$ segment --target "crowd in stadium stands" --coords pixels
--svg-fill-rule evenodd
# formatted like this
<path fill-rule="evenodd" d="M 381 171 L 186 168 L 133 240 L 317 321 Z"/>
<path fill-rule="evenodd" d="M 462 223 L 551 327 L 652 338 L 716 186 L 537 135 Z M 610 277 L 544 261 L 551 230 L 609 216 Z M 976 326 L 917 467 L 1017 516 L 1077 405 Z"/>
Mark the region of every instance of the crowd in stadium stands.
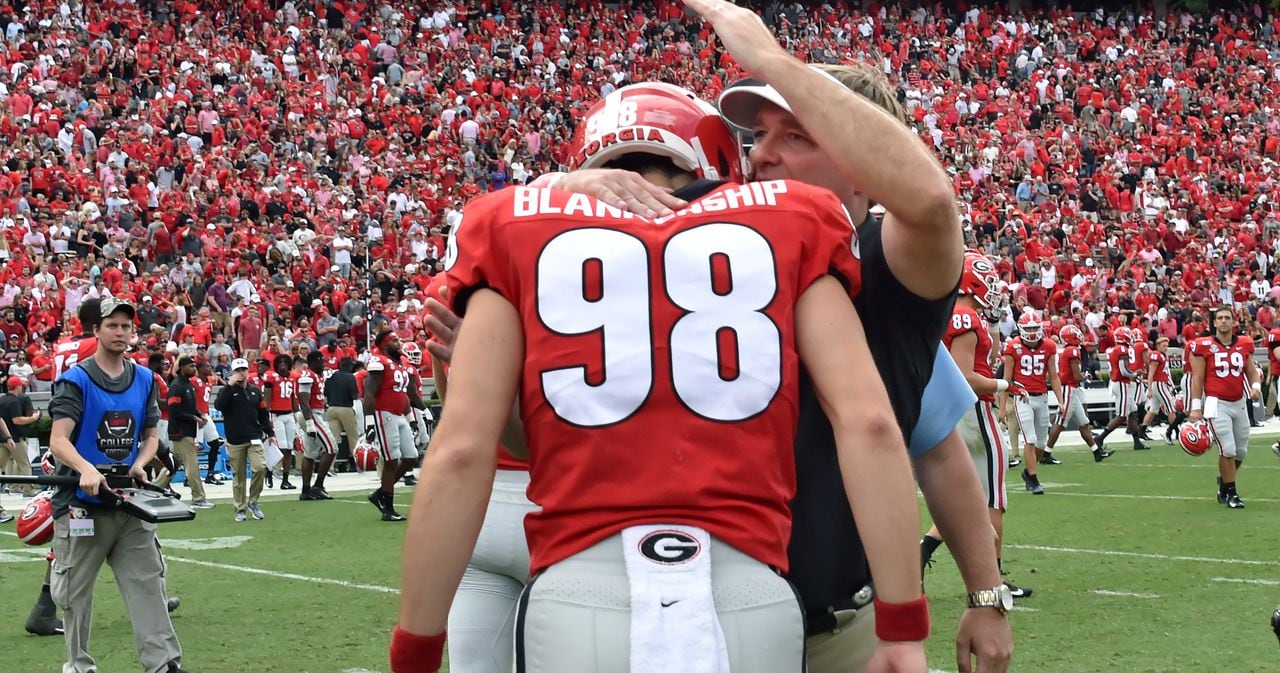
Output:
<path fill-rule="evenodd" d="M 223 365 L 230 357 L 337 344 L 355 356 L 372 328 L 390 325 L 406 339 L 425 340 L 421 306 L 467 198 L 560 169 L 576 119 L 593 100 L 627 82 L 656 79 L 687 86 L 709 98 L 742 73 L 715 45 L 708 28 L 684 18 L 679 4 L 668 0 L 613 9 L 593 0 L 512 2 L 200 0 L 34 0 L 0 8 L 0 327 L 5 338 L 4 369 L 46 390 L 54 374 L 50 343 L 79 331 L 74 311 L 86 297 L 124 296 L 139 304 L 140 353 L 196 354 Z M 1230 302 L 1256 338 L 1277 322 L 1280 223 L 1275 204 L 1280 118 L 1271 108 L 1280 97 L 1279 20 L 1254 7 L 1199 16 L 1078 13 L 1041 4 L 1019 16 L 979 7 L 874 3 L 866 13 L 844 1 L 825 5 L 757 3 L 766 21 L 793 51 L 813 62 L 869 61 L 882 66 L 918 129 L 952 174 L 971 246 L 993 254 L 1014 301 L 1002 328 L 1011 334 L 1015 314 L 1024 304 L 1045 312 L 1052 335 L 1065 320 L 1076 321 L 1104 350 L 1121 323 L 1180 341 L 1207 326 L 1205 308 Z"/>

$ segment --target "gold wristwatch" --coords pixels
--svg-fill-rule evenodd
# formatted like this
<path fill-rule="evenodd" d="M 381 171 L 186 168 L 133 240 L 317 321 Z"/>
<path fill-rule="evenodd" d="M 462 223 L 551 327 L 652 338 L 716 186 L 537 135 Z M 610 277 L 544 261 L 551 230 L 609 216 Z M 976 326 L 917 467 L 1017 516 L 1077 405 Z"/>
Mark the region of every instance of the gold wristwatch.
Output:
<path fill-rule="evenodd" d="M 969 593 L 967 602 L 969 608 L 988 607 L 995 608 L 1000 614 L 1005 615 L 1013 606 L 1013 597 L 1009 588 L 1003 583 L 992 588 Z"/>

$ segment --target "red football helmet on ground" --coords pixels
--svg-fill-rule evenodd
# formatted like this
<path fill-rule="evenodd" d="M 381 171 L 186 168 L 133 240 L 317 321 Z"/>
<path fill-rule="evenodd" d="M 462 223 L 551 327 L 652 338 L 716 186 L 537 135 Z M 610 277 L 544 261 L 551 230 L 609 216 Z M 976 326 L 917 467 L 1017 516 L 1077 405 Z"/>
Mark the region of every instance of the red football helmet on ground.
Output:
<path fill-rule="evenodd" d="M 1039 343 L 1043 338 L 1043 328 L 1039 315 L 1034 311 L 1025 312 L 1019 319 L 1018 324 L 1018 329 L 1019 335 L 1024 343 L 1035 344 Z"/>
<path fill-rule="evenodd" d="M 1059 336 L 1065 345 L 1072 346 L 1079 346 L 1083 341 L 1083 333 L 1077 325 L 1067 324 L 1059 331 Z"/>
<path fill-rule="evenodd" d="M 353 459 L 358 470 L 363 471 L 371 471 L 376 470 L 378 462 L 378 452 L 371 446 L 364 442 L 360 442 L 353 453 Z"/>
<path fill-rule="evenodd" d="M 1187 454 L 1194 456 L 1200 456 L 1207 452 L 1211 445 L 1210 427 L 1208 420 L 1188 421 L 1181 428 L 1179 432 L 1180 445 Z"/>
<path fill-rule="evenodd" d="M 965 252 L 962 275 L 958 292 L 962 295 L 972 296 L 983 309 L 992 309 L 1000 305 L 999 280 L 994 266 L 988 257 L 978 252 L 970 250 Z"/>
<path fill-rule="evenodd" d="M 53 537 L 54 529 L 53 510 L 51 501 L 52 491 L 45 491 L 35 496 L 24 508 L 17 520 L 16 527 L 16 532 L 20 540 L 28 545 L 37 546 L 47 544 Z"/>
<path fill-rule="evenodd" d="M 635 153 L 653 154 L 669 159 L 680 169 L 694 173 L 700 178 L 742 183 L 746 176 L 745 159 L 736 138 L 715 108 L 686 89 L 665 83 L 647 82 L 622 87 L 595 104 L 581 120 L 573 136 L 569 161 L 570 170 L 601 167 L 622 156 Z"/>
<path fill-rule="evenodd" d="M 416 367 L 421 365 L 423 356 L 422 350 L 417 343 L 410 341 L 402 343 L 402 352 L 410 364 Z"/>

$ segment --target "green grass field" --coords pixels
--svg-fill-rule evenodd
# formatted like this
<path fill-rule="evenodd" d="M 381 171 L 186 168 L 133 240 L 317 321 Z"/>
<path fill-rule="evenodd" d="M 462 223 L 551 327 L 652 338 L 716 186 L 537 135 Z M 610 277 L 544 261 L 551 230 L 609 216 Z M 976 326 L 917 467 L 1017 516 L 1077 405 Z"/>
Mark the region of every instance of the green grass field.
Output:
<path fill-rule="evenodd" d="M 1030 673 L 1274 672 L 1280 670 L 1280 649 L 1266 621 L 1280 599 L 1280 525 L 1280 463 L 1267 447 L 1273 439 L 1255 439 L 1239 489 L 1249 508 L 1232 512 L 1214 502 L 1214 456 L 1193 459 L 1156 439 L 1150 452 L 1121 451 L 1099 466 L 1081 449 L 1059 449 L 1065 464 L 1040 469 L 1048 495 L 1036 498 L 1025 493 L 1015 471 L 1011 476 L 1005 564 L 1012 580 L 1035 588 L 1012 616 L 1017 647 L 1012 670 Z M 385 673 L 387 638 L 396 613 L 402 526 L 381 523 L 361 492 L 349 492 L 330 504 L 264 499 L 267 520 L 234 524 L 228 504 L 200 514 L 198 521 L 162 527 L 172 592 L 184 601 L 173 619 L 186 652 L 184 663 L 196 672 Z M 58 671 L 65 652 L 62 639 L 30 637 L 21 629 L 44 572 L 41 557 L 15 540 L 9 523 L 0 528 L 0 648 L 4 673 Z M 952 641 L 964 594 L 955 567 L 944 547 L 926 578 L 933 609 L 934 635 L 929 647 L 931 669 L 956 671 Z M 138 670 L 129 624 L 108 568 L 104 570 L 97 594 L 93 649 L 103 673 Z M 238 546 L 201 550 L 212 543 Z"/>

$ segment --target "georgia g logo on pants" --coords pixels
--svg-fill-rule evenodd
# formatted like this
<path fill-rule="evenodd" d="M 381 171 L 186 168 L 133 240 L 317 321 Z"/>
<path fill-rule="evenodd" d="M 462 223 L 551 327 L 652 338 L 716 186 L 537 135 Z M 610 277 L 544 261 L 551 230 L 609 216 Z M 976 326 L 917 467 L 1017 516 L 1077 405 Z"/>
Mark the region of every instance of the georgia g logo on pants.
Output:
<path fill-rule="evenodd" d="M 652 532 L 641 539 L 639 545 L 639 551 L 646 558 L 656 563 L 664 565 L 676 565 L 686 563 L 697 557 L 701 550 L 701 545 L 696 539 L 682 532 L 672 530 Z"/>

